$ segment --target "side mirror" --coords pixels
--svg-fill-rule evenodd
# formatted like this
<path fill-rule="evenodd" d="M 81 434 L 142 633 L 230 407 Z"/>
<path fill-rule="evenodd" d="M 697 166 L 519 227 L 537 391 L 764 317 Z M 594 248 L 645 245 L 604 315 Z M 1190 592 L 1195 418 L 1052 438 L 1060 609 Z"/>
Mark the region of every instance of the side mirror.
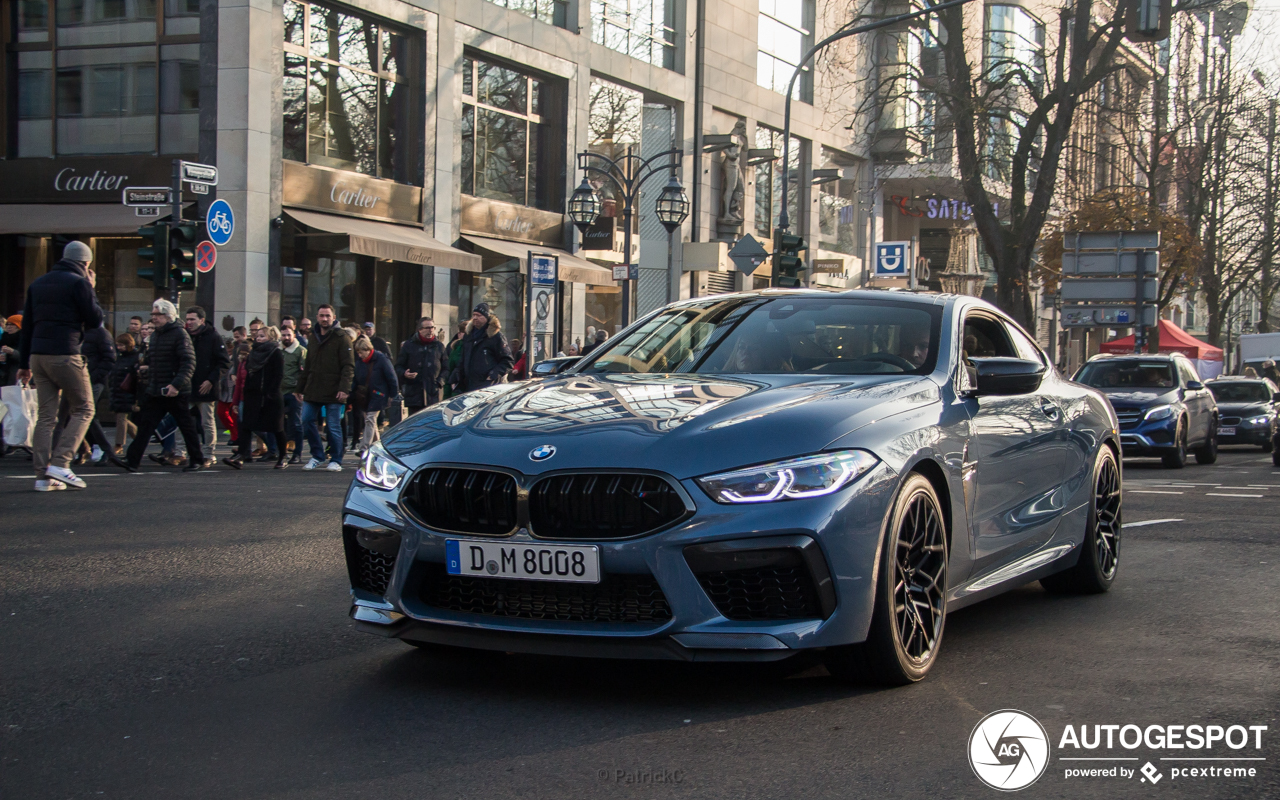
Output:
<path fill-rule="evenodd" d="M 1198 381 L 1188 381 L 1186 389 L 1193 391 L 1197 391 L 1202 390 L 1206 387 L 1202 382 Z"/>
<path fill-rule="evenodd" d="M 1003 396 L 1028 394 L 1036 391 L 1040 386 L 1046 372 L 1046 367 L 1038 361 L 1009 358 L 996 357 L 994 358 L 974 358 L 970 360 L 976 373 L 976 389 L 970 393 L 974 396 Z"/>
<path fill-rule="evenodd" d="M 1280 391 L 1272 394 L 1272 403 L 1280 403 Z"/>

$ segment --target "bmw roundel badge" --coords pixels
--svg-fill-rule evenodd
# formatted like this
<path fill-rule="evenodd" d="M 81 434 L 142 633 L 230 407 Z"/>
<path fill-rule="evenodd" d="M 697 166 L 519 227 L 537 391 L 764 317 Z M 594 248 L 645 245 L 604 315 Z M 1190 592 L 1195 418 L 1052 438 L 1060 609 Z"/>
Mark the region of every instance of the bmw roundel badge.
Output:
<path fill-rule="evenodd" d="M 557 449 L 552 445 L 541 445 L 530 451 L 529 458 L 533 461 L 538 462 L 546 460 L 555 455 Z"/>

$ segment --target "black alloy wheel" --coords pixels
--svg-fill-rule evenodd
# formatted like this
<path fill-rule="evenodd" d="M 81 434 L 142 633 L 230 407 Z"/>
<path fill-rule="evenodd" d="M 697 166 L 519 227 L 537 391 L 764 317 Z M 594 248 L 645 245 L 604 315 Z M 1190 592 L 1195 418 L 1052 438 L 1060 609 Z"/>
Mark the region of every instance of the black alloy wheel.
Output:
<path fill-rule="evenodd" d="M 868 638 L 864 643 L 830 649 L 826 658 L 828 670 L 839 677 L 890 686 L 906 685 L 921 680 L 936 660 L 945 626 L 948 552 L 945 523 L 940 503 L 930 482 L 920 474 L 912 473 L 904 483 L 892 513 L 882 552 L 872 620 Z"/>
<path fill-rule="evenodd" d="M 1118 570 L 1122 531 L 1122 488 L 1120 468 L 1113 452 L 1105 445 L 1100 448 L 1094 471 L 1094 489 L 1084 537 L 1077 563 L 1066 570 L 1040 580 L 1046 591 L 1062 594 L 1090 594 L 1106 592 L 1114 580 Z"/>
<path fill-rule="evenodd" d="M 1181 469 L 1186 465 L 1187 457 L 1187 426 L 1184 419 L 1180 417 L 1175 434 L 1175 451 L 1161 456 L 1164 467 L 1172 469 Z"/>

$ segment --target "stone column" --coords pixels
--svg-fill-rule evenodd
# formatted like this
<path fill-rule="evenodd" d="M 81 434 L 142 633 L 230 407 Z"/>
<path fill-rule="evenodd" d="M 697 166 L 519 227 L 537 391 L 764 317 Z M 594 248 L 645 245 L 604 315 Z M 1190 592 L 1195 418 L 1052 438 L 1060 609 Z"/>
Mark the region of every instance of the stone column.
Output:
<path fill-rule="evenodd" d="M 235 231 L 229 243 L 219 249 L 214 306 L 218 320 L 230 314 L 238 325 L 257 317 L 268 319 L 269 259 L 273 205 L 273 185 L 280 171 L 279 102 L 274 88 L 281 82 L 281 24 L 273 0 L 219 0 L 218 21 L 217 139 L 218 197 L 229 203 L 235 215 Z"/>

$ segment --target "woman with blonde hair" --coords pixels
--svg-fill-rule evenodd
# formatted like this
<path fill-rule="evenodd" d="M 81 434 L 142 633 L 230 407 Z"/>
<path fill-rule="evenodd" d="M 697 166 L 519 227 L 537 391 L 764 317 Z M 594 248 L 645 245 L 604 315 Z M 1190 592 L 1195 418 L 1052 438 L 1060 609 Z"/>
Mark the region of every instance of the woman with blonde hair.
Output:
<path fill-rule="evenodd" d="M 254 333 L 254 342 L 245 359 L 245 378 L 242 385 L 243 409 L 239 427 L 238 451 L 234 456 L 222 459 L 224 464 L 238 470 L 251 459 L 252 443 L 252 432 L 258 432 L 266 439 L 273 434 L 277 452 L 276 469 L 284 469 L 288 460 L 284 445 L 284 403 L 281 389 L 284 361 L 279 342 L 279 329 L 274 326 L 263 326 Z"/>
<path fill-rule="evenodd" d="M 387 356 L 374 348 L 372 342 L 366 337 L 361 337 L 354 345 L 355 365 L 353 386 L 351 396 L 354 410 L 362 416 L 363 426 L 360 441 L 356 449 L 359 454 L 369 449 L 380 437 L 377 421 L 378 414 L 385 409 L 391 400 L 398 396 L 398 384 L 394 368 Z"/>

